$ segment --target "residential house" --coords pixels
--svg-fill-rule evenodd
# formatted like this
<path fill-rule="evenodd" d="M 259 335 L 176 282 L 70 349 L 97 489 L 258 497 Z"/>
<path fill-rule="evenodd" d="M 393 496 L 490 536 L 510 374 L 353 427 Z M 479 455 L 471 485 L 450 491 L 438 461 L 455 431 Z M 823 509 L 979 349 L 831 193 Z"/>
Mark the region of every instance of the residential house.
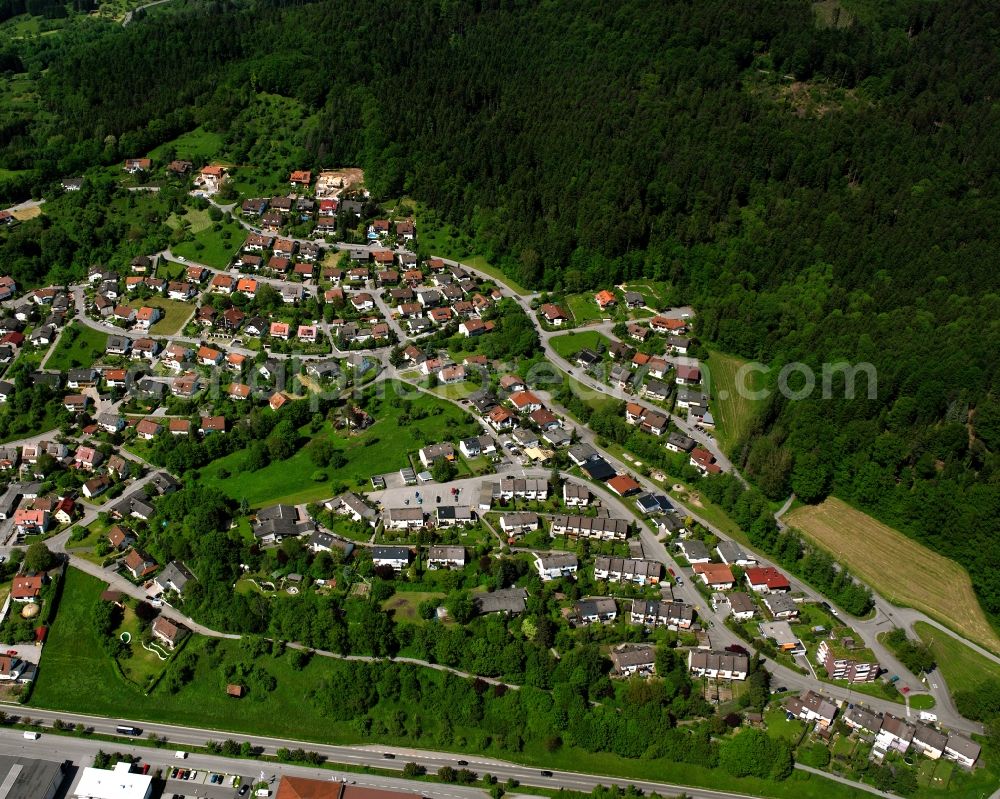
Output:
<path fill-rule="evenodd" d="M 648 645 L 623 644 L 613 648 L 609 655 L 613 665 L 612 676 L 619 677 L 650 676 L 655 674 L 656 648 Z"/>
<path fill-rule="evenodd" d="M 864 708 L 858 703 L 846 709 L 842 717 L 845 724 L 853 730 L 871 735 L 875 735 L 881 730 L 882 722 L 882 716 Z"/>
<path fill-rule="evenodd" d="M 137 437 L 147 441 L 153 440 L 162 430 L 162 426 L 158 423 L 150 419 L 141 419 L 136 426 L 136 433 Z"/>
<path fill-rule="evenodd" d="M 588 597 L 573 603 L 573 623 L 580 626 L 599 623 L 603 624 L 614 621 L 617 617 L 617 605 L 613 597 Z"/>
<path fill-rule="evenodd" d="M 595 561 L 595 579 L 618 583 L 625 583 L 630 582 L 639 585 L 652 585 L 658 583 L 662 572 L 662 565 L 657 561 L 635 558 L 626 558 L 603 556 L 596 556 Z"/>
<path fill-rule="evenodd" d="M 874 749 L 886 752 L 893 750 L 905 755 L 909 750 L 915 730 L 913 726 L 908 723 L 903 719 L 887 713 L 883 715 L 881 728 L 876 735 Z"/>
<path fill-rule="evenodd" d="M 686 560 L 691 564 L 704 563 L 709 563 L 711 559 L 709 551 L 703 542 L 697 539 L 688 539 L 678 542 L 677 546 Z"/>
<path fill-rule="evenodd" d="M 602 290 L 595 295 L 595 300 L 602 311 L 617 304 L 616 296 L 610 290 Z"/>
<path fill-rule="evenodd" d="M 678 452 L 690 453 L 697 443 L 694 440 L 680 433 L 674 432 L 670 432 L 664 445 L 669 451 Z"/>
<path fill-rule="evenodd" d="M 63 399 L 63 407 L 71 413 L 82 413 L 87 410 L 87 406 L 90 402 L 90 397 L 84 394 L 67 394 Z"/>
<path fill-rule="evenodd" d="M 446 442 L 426 446 L 420 449 L 418 454 L 422 465 L 426 468 L 430 468 L 437 460 L 442 459 L 449 461 L 455 461 L 455 451 L 452 444 Z"/>
<path fill-rule="evenodd" d="M 123 480 L 127 478 L 130 473 L 130 465 L 128 460 L 120 455 L 114 454 L 109 457 L 107 465 L 109 475 L 118 480 Z"/>
<path fill-rule="evenodd" d="M 787 592 L 791 590 L 790 582 L 782 573 L 773 567 L 751 567 L 746 569 L 745 576 L 748 585 L 752 591 L 763 594 Z"/>
<path fill-rule="evenodd" d="M 747 655 L 741 653 L 698 650 L 690 650 L 688 654 L 688 667 L 691 674 L 696 677 L 707 677 L 711 679 L 718 679 L 742 681 L 746 679 L 749 668 L 749 659 Z"/>
<path fill-rule="evenodd" d="M 539 517 L 537 513 L 525 511 L 519 511 L 502 514 L 499 522 L 500 526 L 504 533 L 510 536 L 522 535 L 527 532 L 537 529 L 539 525 Z"/>
<path fill-rule="evenodd" d="M 142 579 L 156 571 L 158 565 L 154 560 L 134 548 L 125 558 L 123 562 L 124 569 L 136 580 Z"/>
<path fill-rule="evenodd" d="M 151 633 L 155 638 L 169 649 L 174 649 L 189 632 L 185 627 L 168 619 L 162 615 L 153 620 L 151 627 Z"/>
<path fill-rule="evenodd" d="M 689 459 L 689 464 L 697 469 L 702 474 L 717 474 L 721 472 L 721 468 L 717 462 L 715 456 L 709 451 L 702 447 L 696 447 L 690 452 Z"/>
<path fill-rule="evenodd" d="M 694 621 L 695 611 L 693 606 L 679 601 L 634 599 L 632 603 L 630 615 L 630 623 L 650 627 L 661 626 L 682 629 L 690 629 Z"/>
<path fill-rule="evenodd" d="M 450 570 L 463 569 L 466 563 L 466 557 L 465 548 L 461 546 L 431 546 L 428 550 L 426 562 L 429 570 L 449 569 Z"/>
<path fill-rule="evenodd" d="M 197 352 L 197 363 L 202 366 L 219 366 L 224 358 L 224 354 L 220 351 L 207 346 L 201 345 Z"/>
<path fill-rule="evenodd" d="M 452 527 L 461 525 L 463 526 L 471 524 L 475 521 L 473 514 L 470 508 L 451 505 L 438 505 L 436 512 L 436 525 L 439 529 Z"/>
<path fill-rule="evenodd" d="M 14 578 L 11 589 L 10 597 L 14 602 L 23 603 L 36 602 L 40 597 L 44 579 L 42 574 L 34 574 L 32 575 L 19 575 Z"/>
<path fill-rule="evenodd" d="M 577 538 L 585 538 L 601 540 L 625 540 L 629 530 L 629 524 L 626 519 L 614 518 L 603 516 L 586 516 L 557 514 L 551 517 L 550 526 L 550 536 L 564 535 Z"/>
<path fill-rule="evenodd" d="M 547 303 L 540 306 L 540 311 L 548 324 L 557 327 L 562 326 L 565 322 L 569 321 L 569 315 L 559 306 L 552 303 Z"/>
<path fill-rule="evenodd" d="M 541 478 L 511 478 L 503 477 L 500 484 L 500 495 L 505 501 L 514 498 L 519 498 L 531 500 L 543 501 L 547 499 L 549 487 L 548 480 Z"/>
<path fill-rule="evenodd" d="M 423 510 L 419 507 L 391 507 L 386 509 L 383 515 L 383 521 L 386 529 L 399 530 L 415 530 L 423 528 L 425 524 L 425 518 Z"/>
<path fill-rule="evenodd" d="M 809 690 L 799 696 L 788 698 L 784 703 L 785 710 L 795 717 L 808 723 L 816 722 L 819 727 L 826 729 L 830 727 L 837 713 L 837 705 L 814 691 Z"/>
<path fill-rule="evenodd" d="M 658 332 L 672 334 L 683 333 L 687 328 L 687 323 L 683 320 L 663 317 L 658 315 L 652 318 L 649 323 L 651 329 Z"/>
<path fill-rule="evenodd" d="M 104 458 L 103 454 L 94 447 L 86 446 L 80 446 L 76 451 L 73 458 L 73 467 L 87 471 L 93 471 L 103 462 Z"/>
<path fill-rule="evenodd" d="M 911 743 L 914 749 L 924 756 L 934 760 L 940 759 L 944 754 L 948 744 L 948 736 L 929 726 L 918 724 L 914 730 Z"/>
<path fill-rule="evenodd" d="M 365 503 L 363 499 L 353 492 L 348 491 L 323 504 L 327 509 L 349 517 L 356 522 L 363 522 L 372 527 L 377 526 L 378 515 L 377 511 Z"/>
<path fill-rule="evenodd" d="M 675 382 L 679 385 L 696 385 L 701 383 L 701 376 L 700 369 L 695 366 L 677 364 L 676 369 Z"/>
<path fill-rule="evenodd" d="M 954 761 L 967 768 L 972 768 L 978 759 L 981 751 L 979 744 L 964 736 L 954 733 L 950 733 L 943 754 L 946 759 Z"/>
<path fill-rule="evenodd" d="M 410 560 L 410 551 L 408 547 L 402 546 L 376 546 L 372 548 L 372 560 L 375 567 L 389 567 L 395 572 L 399 572 L 408 567 Z"/>
<path fill-rule="evenodd" d="M 224 433 L 226 430 L 226 420 L 224 416 L 203 416 L 200 420 L 199 431 L 202 435 L 206 435 L 210 433 Z"/>
<path fill-rule="evenodd" d="M 588 488 L 584 485 L 567 480 L 563 482 L 562 491 L 563 501 L 566 506 L 571 507 L 584 507 L 590 504 L 591 494 Z"/>
<path fill-rule="evenodd" d="M 575 575 L 578 568 L 578 560 L 574 553 L 535 554 L 535 567 L 543 581 L 550 581 Z"/>
<path fill-rule="evenodd" d="M 607 487 L 614 493 L 621 497 L 625 497 L 638 492 L 642 490 L 642 486 L 631 476 L 625 474 L 621 474 L 608 479 L 606 482 Z"/>
<path fill-rule="evenodd" d="M 715 550 L 723 562 L 729 565 L 739 566 L 743 568 L 758 565 L 755 556 L 746 552 L 741 546 L 730 540 L 721 540 Z"/>
<path fill-rule="evenodd" d="M 473 595 L 473 601 L 478 614 L 482 615 L 492 613 L 503 613 L 509 616 L 525 612 L 528 593 L 524 588 L 509 588 L 485 593 L 478 593 Z"/>
<path fill-rule="evenodd" d="M 787 593 L 781 592 L 764 594 L 763 602 L 774 619 L 781 620 L 787 620 L 796 618 L 799 614 L 799 610 L 798 606 L 795 602 Z"/>
<path fill-rule="evenodd" d="M 724 590 L 731 589 L 735 582 L 735 578 L 729 566 L 724 564 L 704 563 L 694 564 L 693 570 L 702 580 L 706 585 L 712 588 Z"/>
<path fill-rule="evenodd" d="M 179 595 L 183 595 L 186 585 L 196 578 L 182 562 L 176 560 L 169 563 L 153 580 L 154 584 L 163 592 L 172 591 Z"/>

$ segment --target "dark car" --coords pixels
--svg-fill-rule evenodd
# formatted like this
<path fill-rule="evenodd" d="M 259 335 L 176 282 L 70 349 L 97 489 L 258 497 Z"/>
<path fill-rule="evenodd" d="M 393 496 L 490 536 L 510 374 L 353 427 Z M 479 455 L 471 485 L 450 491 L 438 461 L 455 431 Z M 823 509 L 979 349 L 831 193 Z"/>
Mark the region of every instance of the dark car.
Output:
<path fill-rule="evenodd" d="M 540 770 L 540 775 L 544 777 L 551 777 L 553 776 L 553 772 L 549 770 L 542 770 L 541 772 Z"/>
<path fill-rule="evenodd" d="M 391 753 L 383 753 L 383 758 L 388 759 L 395 759 L 395 754 Z"/>
<path fill-rule="evenodd" d="M 457 764 L 461 766 L 466 766 L 468 765 L 468 761 L 464 760 L 459 760 L 458 759 Z"/>
<path fill-rule="evenodd" d="M 243 796 L 247 794 L 249 790 L 249 785 L 244 784 L 240 789 L 239 792 L 239 796 Z"/>

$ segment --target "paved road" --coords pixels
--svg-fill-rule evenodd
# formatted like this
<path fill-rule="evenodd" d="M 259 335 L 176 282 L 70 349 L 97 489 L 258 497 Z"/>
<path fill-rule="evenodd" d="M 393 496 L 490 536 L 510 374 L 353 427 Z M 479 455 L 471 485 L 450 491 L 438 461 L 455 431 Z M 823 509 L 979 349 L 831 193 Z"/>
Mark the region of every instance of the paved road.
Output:
<path fill-rule="evenodd" d="M 147 3 L 127 12 L 123 18 L 122 23 L 122 27 L 126 27 L 133 21 L 135 13 L 166 2 L 170 0 L 154 0 L 151 2 Z"/>

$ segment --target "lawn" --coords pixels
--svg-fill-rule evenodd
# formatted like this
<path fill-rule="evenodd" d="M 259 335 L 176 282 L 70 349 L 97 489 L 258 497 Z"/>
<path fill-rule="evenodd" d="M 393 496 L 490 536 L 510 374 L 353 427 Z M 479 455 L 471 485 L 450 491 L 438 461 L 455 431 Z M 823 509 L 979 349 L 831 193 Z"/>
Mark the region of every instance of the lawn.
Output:
<path fill-rule="evenodd" d="M 913 627 L 919 637 L 930 649 L 951 693 L 976 689 L 980 683 L 990 679 L 1000 680 L 1000 665 L 986 658 L 947 633 L 924 622 L 917 622 Z M 933 682 L 933 674 L 929 679 Z"/>
<path fill-rule="evenodd" d="M 765 399 L 750 399 L 749 393 L 763 388 L 765 376 L 755 370 L 738 377 L 738 372 L 748 361 L 713 350 L 710 358 L 701 365 L 711 400 L 710 405 L 716 421 L 716 434 L 724 451 L 731 452 L 749 428 L 755 416 L 763 406 Z"/>
<path fill-rule="evenodd" d="M 336 483 L 347 483 L 357 488 L 368 489 L 371 475 L 395 471 L 410 465 L 408 454 L 414 454 L 428 443 L 457 440 L 456 431 L 470 429 L 470 417 L 453 404 L 401 384 L 391 383 L 408 397 L 411 421 L 403 425 L 399 420 L 402 409 L 391 406 L 393 388 L 387 389 L 388 398 L 380 401 L 380 408 L 374 412 L 375 423 L 360 434 L 347 437 L 337 432 L 327 423 L 316 437 L 327 436 L 347 458 L 344 467 L 323 469 L 328 478 L 322 481 L 312 480 L 318 469 L 311 459 L 308 447 L 304 447 L 287 460 L 273 463 L 256 472 L 243 472 L 244 452 L 234 452 L 201 470 L 201 480 L 238 500 L 245 497 L 252 507 L 259 507 L 279 502 L 296 504 L 316 501 L 333 495 Z M 230 473 L 223 478 L 223 471 Z"/>
<path fill-rule="evenodd" d="M 936 702 L 935 698 L 929 694 L 913 694 L 908 699 L 909 708 L 916 710 L 930 710 L 935 706 Z"/>
<path fill-rule="evenodd" d="M 211 159 L 219 153 L 223 144 L 221 134 L 207 131 L 199 127 L 157 147 L 149 153 L 149 157 L 157 161 L 166 161 L 169 149 L 173 148 L 173 154 L 176 159 L 189 160 Z"/>
<path fill-rule="evenodd" d="M 237 222 L 226 222 L 213 223 L 203 226 L 201 214 L 205 214 L 207 220 L 207 213 L 191 209 L 185 217 L 191 224 L 189 235 L 185 240 L 171 246 L 171 252 L 176 256 L 180 256 L 197 263 L 220 269 L 227 268 L 235 252 L 245 237 L 245 230 Z M 215 230 L 217 224 L 221 229 Z"/>
<path fill-rule="evenodd" d="M 168 299 L 164 297 L 158 296 L 145 299 L 137 299 L 130 302 L 129 306 L 137 309 L 143 306 L 149 306 L 159 308 L 162 314 L 160 320 L 151 327 L 151 334 L 159 336 L 177 335 L 196 308 L 194 303 Z"/>
<path fill-rule="evenodd" d="M 802 507 L 785 516 L 785 521 L 819 544 L 891 602 L 912 607 L 929 614 L 966 637 L 996 652 L 1000 652 L 1000 639 L 983 612 L 973 590 L 969 576 L 959 565 L 832 496 L 819 505 Z"/>
<path fill-rule="evenodd" d="M 426 600 L 445 598 L 445 594 L 441 592 L 399 592 L 382 603 L 382 608 L 392 612 L 396 621 L 403 621 L 416 624 L 423 624 L 426 622 L 419 616 L 419 605 Z"/>
<path fill-rule="evenodd" d="M 768 734 L 771 738 L 783 739 L 793 744 L 797 742 L 805 728 L 805 724 L 797 719 L 788 719 L 785 711 L 778 706 L 764 711 L 765 722 Z"/>
<path fill-rule="evenodd" d="M 166 666 L 167 661 L 162 660 L 153 652 L 147 650 L 142 646 L 139 620 L 131 608 L 126 608 L 123 621 L 116 633 L 128 632 L 131 637 L 130 647 L 133 655 L 119 661 L 126 678 L 142 689 L 147 689 L 150 685 L 163 671 Z"/>
<path fill-rule="evenodd" d="M 605 313 L 600 310 L 595 300 L 593 293 L 583 293 L 581 294 L 569 295 L 566 299 L 565 303 L 572 314 L 577 324 L 584 324 L 591 321 L 598 321 L 604 319 Z M 608 316 L 613 315 L 613 310 L 608 313 Z"/>
<path fill-rule="evenodd" d="M 620 402 L 614 397 L 594 389 L 579 381 L 572 377 L 568 377 L 567 379 L 571 389 L 577 395 L 588 405 L 595 411 L 599 411 L 603 409 L 615 406 Z"/>
<path fill-rule="evenodd" d="M 45 364 L 45 368 L 62 371 L 80 367 L 88 367 L 105 354 L 108 335 L 75 322 L 63 331 L 63 332 Z"/>
<path fill-rule="evenodd" d="M 549 342 L 555 352 L 564 358 L 569 359 L 582 349 L 587 348 L 596 351 L 599 345 L 603 345 L 605 352 L 612 343 L 611 339 L 596 331 L 583 331 L 579 332 L 571 332 L 553 337 Z"/>

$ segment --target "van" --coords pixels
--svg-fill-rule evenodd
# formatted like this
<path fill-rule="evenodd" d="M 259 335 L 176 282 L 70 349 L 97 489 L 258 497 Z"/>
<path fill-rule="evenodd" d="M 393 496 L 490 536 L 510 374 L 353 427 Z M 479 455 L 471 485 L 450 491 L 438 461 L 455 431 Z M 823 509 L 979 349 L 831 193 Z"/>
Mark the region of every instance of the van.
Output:
<path fill-rule="evenodd" d="M 178 759 L 186 759 L 187 755 L 188 754 L 184 751 L 176 751 L 175 754 L 175 758 Z"/>
<path fill-rule="evenodd" d="M 40 733 L 36 732 L 29 731 L 25 731 L 23 734 L 24 739 L 29 740 L 38 740 L 40 737 Z"/>
<path fill-rule="evenodd" d="M 270 790 L 266 788 L 261 788 L 256 790 L 255 796 L 260 797 L 266 797 L 270 796 Z"/>

